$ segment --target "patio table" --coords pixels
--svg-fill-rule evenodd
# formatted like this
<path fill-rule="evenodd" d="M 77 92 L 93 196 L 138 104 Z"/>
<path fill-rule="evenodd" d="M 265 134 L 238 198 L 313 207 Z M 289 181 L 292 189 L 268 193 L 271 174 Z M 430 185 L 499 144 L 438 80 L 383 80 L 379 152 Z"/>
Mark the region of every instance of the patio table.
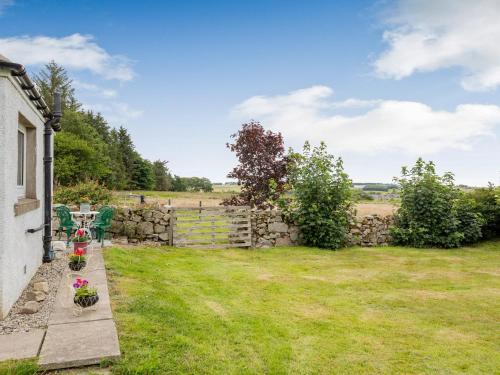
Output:
<path fill-rule="evenodd" d="M 79 227 L 85 230 L 90 239 L 91 242 L 92 240 L 92 233 L 90 229 L 90 224 L 94 221 L 96 216 L 99 212 L 100 211 L 84 211 L 86 212 L 78 211 L 69 211 L 72 216 L 73 220 L 79 223 Z M 84 217 L 80 220 L 79 220 L 75 217 Z"/>

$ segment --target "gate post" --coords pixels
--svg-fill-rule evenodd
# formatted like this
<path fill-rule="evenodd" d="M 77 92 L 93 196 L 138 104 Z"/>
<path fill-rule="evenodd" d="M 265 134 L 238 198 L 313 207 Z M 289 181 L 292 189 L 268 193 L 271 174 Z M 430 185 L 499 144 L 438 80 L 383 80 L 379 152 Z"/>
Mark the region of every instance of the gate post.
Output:
<path fill-rule="evenodd" d="M 169 224 L 169 244 L 170 246 L 174 246 L 174 228 L 176 224 L 176 215 L 175 210 L 172 206 L 171 208 Z"/>

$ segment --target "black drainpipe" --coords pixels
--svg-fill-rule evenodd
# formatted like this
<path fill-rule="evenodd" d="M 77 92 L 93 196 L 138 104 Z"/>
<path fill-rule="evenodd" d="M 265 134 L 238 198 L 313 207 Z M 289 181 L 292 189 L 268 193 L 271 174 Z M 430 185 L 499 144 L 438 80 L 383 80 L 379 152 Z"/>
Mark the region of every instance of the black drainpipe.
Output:
<path fill-rule="evenodd" d="M 45 264 L 52 261 L 54 257 L 53 250 L 51 246 L 52 236 L 52 229 L 51 225 L 52 221 L 52 189 L 53 185 L 52 170 L 52 154 L 51 139 L 53 128 L 54 127 L 58 128 L 60 119 L 62 117 L 61 108 L 61 96 L 60 92 L 54 92 L 54 110 L 52 116 L 45 122 L 44 129 L 44 156 L 43 160 L 44 164 L 44 227 L 43 244 L 44 254 L 42 259 Z"/>
<path fill-rule="evenodd" d="M 44 222 L 39 228 L 33 229 L 28 229 L 29 234 L 44 228 L 43 243 L 44 254 L 42 259 L 44 263 L 53 261 L 53 251 L 51 247 L 52 235 L 52 230 L 51 226 L 52 218 L 52 160 L 51 139 L 52 131 L 60 131 L 60 120 L 62 116 L 61 109 L 61 95 L 58 91 L 54 93 L 54 110 L 52 114 L 47 105 L 30 79 L 22 65 L 8 61 L 0 60 L 0 67 L 4 67 L 12 69 L 11 73 L 18 81 L 21 87 L 26 93 L 28 97 L 42 114 L 46 120 L 44 124 L 44 155 L 43 159 L 44 165 Z"/>

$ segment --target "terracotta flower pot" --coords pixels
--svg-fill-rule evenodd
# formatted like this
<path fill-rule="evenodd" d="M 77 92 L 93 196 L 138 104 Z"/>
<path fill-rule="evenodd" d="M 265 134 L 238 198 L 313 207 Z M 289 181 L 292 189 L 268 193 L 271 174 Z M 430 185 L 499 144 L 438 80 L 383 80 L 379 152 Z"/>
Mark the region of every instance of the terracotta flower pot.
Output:
<path fill-rule="evenodd" d="M 74 303 L 84 308 L 89 307 L 95 304 L 99 301 L 99 297 L 98 295 L 94 295 L 92 296 L 74 297 Z"/>
<path fill-rule="evenodd" d="M 86 266 L 86 261 L 81 261 L 79 262 L 69 262 L 69 268 L 74 271 L 79 271 Z"/>
<path fill-rule="evenodd" d="M 78 250 L 76 249 L 82 248 L 83 250 L 83 254 L 86 254 L 87 252 L 87 250 L 88 242 L 73 242 L 74 247 L 74 251 Z"/>

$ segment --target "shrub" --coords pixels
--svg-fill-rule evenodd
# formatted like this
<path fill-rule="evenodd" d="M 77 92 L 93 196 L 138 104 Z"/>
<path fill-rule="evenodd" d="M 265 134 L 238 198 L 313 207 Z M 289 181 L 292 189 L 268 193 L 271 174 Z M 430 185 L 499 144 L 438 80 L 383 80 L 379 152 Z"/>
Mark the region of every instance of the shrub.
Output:
<path fill-rule="evenodd" d="M 485 222 L 481 213 L 477 213 L 477 206 L 474 200 L 463 194 L 455 204 L 455 211 L 458 221 L 458 229 L 463 235 L 462 244 L 471 244 L 478 241 L 482 238 L 482 228 Z"/>
<path fill-rule="evenodd" d="M 80 202 L 87 201 L 92 205 L 99 204 L 108 204 L 112 197 L 111 191 L 94 181 L 89 181 L 68 187 L 58 187 L 55 192 L 54 197 L 54 202 L 64 204 L 79 204 Z"/>
<path fill-rule="evenodd" d="M 308 245 L 324 248 L 335 249 L 345 245 L 349 228 L 349 213 L 351 206 L 351 188 L 352 182 L 344 171 L 342 159 L 336 159 L 328 153 L 325 143 L 321 143 L 319 147 L 311 149 L 310 145 L 306 142 L 303 155 L 296 157 L 297 163 L 292 170 L 291 177 L 295 198 L 293 206 L 288 206 L 291 211 L 291 215 L 300 227 L 304 242 Z"/>
<path fill-rule="evenodd" d="M 488 188 L 479 188 L 467 194 L 473 200 L 475 204 L 474 208 L 477 213 L 481 214 L 484 219 L 484 222 L 482 228 L 483 238 L 492 238 L 500 235 L 500 190 L 491 184 L 490 184 Z"/>
<path fill-rule="evenodd" d="M 401 205 L 395 216 L 395 225 L 391 230 L 392 237 L 396 244 L 418 247 L 432 246 L 449 248 L 459 246 L 464 237 L 463 233 L 459 231 L 459 223 L 453 205 L 459 194 L 459 190 L 454 185 L 453 175 L 447 172 L 441 177 L 436 174 L 433 162 L 425 163 L 420 157 L 414 166 L 409 171 L 406 167 L 402 167 L 402 177 L 396 180 L 400 185 Z"/>

